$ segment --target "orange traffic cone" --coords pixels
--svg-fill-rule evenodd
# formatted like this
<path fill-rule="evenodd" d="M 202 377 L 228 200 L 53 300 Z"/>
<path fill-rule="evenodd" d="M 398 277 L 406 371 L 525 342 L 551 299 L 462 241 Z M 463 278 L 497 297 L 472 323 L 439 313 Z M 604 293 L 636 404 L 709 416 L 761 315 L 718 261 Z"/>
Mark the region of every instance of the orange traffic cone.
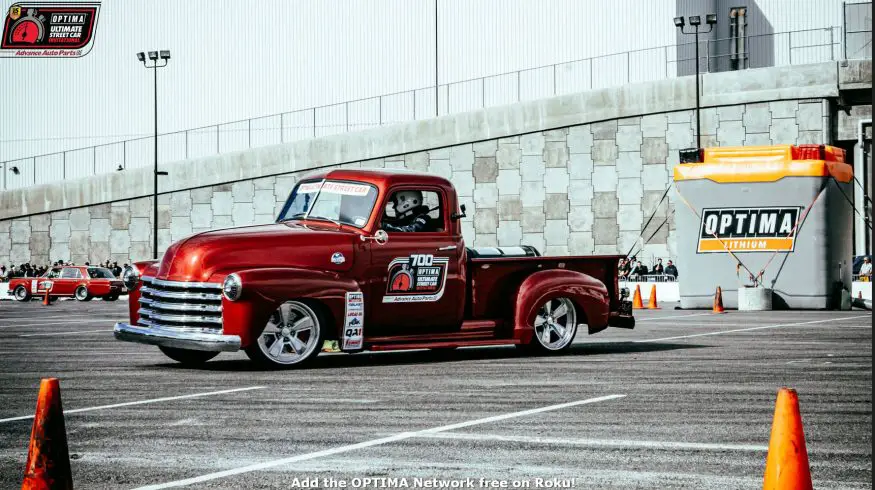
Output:
<path fill-rule="evenodd" d="M 722 294 L 722 290 L 720 286 L 718 286 L 715 295 L 712 311 L 712 313 L 719 314 L 726 313 L 723 305 Z"/>
<path fill-rule="evenodd" d="M 653 284 L 651 290 L 647 309 L 660 309 L 660 308 L 657 303 L 656 286 L 657 285 Z"/>
<path fill-rule="evenodd" d="M 42 305 L 47 306 L 51 304 L 51 301 L 48 288 L 46 288 L 45 291 L 44 297 L 42 303 Z"/>
<path fill-rule="evenodd" d="M 642 309 L 644 308 L 640 289 L 640 285 L 636 285 L 636 288 L 633 297 L 633 309 Z"/>
<path fill-rule="evenodd" d="M 22 490 L 53 490 L 57 489 L 72 490 L 72 478 L 58 378 L 42 379 L 32 430 Z"/>
<path fill-rule="evenodd" d="M 796 390 L 784 387 L 779 390 L 776 403 L 765 470 L 763 489 L 768 490 L 790 489 L 799 490 L 812 490 L 812 483 L 803 429 Z"/>

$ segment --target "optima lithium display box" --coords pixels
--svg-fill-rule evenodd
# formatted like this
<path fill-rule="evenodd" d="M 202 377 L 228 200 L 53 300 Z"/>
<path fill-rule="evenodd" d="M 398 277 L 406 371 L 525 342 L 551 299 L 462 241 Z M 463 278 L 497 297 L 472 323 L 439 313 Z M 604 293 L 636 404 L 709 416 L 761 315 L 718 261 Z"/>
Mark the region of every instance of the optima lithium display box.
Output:
<path fill-rule="evenodd" d="M 693 162 L 678 164 L 674 170 L 678 262 L 683 271 L 679 283 L 681 308 L 711 308 L 717 286 L 722 287 L 724 306 L 737 308 L 737 288 L 757 284 L 774 290 L 773 307 L 816 309 L 833 307 L 837 288 L 846 287 L 850 290 L 853 227 L 852 188 L 853 178 L 852 167 L 844 162 L 844 150 L 822 145 L 779 145 L 762 147 L 733 147 L 711 148 L 691 152 Z"/>

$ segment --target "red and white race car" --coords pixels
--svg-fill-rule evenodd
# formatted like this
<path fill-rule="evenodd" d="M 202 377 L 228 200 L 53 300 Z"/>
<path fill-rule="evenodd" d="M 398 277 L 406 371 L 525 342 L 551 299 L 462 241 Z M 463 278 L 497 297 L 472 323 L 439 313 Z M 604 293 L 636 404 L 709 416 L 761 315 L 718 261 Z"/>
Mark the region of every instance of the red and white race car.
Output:
<path fill-rule="evenodd" d="M 99 297 L 107 301 L 115 301 L 123 291 L 124 286 L 122 281 L 116 278 L 111 271 L 105 268 L 88 266 L 67 266 L 52 268 L 40 277 L 10 279 L 9 290 L 16 301 L 27 301 L 33 296 L 41 296 L 45 295 L 47 288 L 51 297 L 71 296 L 80 301 L 89 301 L 95 297 Z"/>

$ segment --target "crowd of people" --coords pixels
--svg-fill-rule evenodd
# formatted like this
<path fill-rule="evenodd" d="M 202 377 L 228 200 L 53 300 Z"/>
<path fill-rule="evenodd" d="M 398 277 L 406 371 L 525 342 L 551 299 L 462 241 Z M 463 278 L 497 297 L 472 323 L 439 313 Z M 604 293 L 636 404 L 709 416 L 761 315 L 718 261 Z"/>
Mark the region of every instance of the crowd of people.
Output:
<path fill-rule="evenodd" d="M 656 263 L 650 268 L 637 258 L 637 255 L 630 258 L 623 258 L 619 260 L 619 274 L 620 280 L 627 280 L 636 276 L 655 276 L 662 275 L 671 276 L 675 281 L 678 276 L 678 271 L 672 260 L 668 260 L 664 266 L 662 258 L 658 258 Z"/>
<path fill-rule="evenodd" d="M 12 265 L 8 268 L 4 265 L 0 265 L 0 282 L 5 282 L 12 278 L 31 277 L 40 277 L 50 269 L 55 268 L 75 265 L 67 261 L 59 260 L 50 265 L 40 265 L 32 264 L 28 262 L 20 265 Z M 128 267 L 127 263 L 120 265 L 116 262 L 107 261 L 92 266 L 99 267 L 105 268 L 111 271 L 115 277 L 120 278 L 124 270 Z M 91 266 L 93 265 L 86 261 L 84 266 Z"/>

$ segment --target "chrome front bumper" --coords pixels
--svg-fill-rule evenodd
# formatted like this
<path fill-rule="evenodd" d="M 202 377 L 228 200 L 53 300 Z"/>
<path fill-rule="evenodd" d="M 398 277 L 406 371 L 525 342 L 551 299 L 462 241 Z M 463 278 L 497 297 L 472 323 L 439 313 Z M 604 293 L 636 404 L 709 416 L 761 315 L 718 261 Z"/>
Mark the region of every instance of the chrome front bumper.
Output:
<path fill-rule="evenodd" d="M 199 332 L 156 326 L 137 326 L 124 323 L 116 323 L 114 329 L 114 337 L 119 340 L 182 349 L 217 352 L 234 352 L 240 350 L 241 340 L 240 336 L 211 333 Z"/>

